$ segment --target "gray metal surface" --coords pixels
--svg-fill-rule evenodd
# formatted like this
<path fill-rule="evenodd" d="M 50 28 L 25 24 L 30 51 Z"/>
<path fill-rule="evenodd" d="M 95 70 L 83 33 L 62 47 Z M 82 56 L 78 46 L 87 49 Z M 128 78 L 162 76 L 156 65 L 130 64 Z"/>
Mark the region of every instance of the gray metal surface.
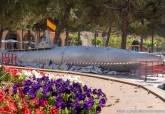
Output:
<path fill-rule="evenodd" d="M 117 69 L 118 71 L 127 70 L 131 69 L 136 68 L 140 61 L 161 61 L 163 60 L 159 57 L 148 53 L 139 53 L 137 52 L 120 49 L 112 48 L 103 48 L 93 47 L 73 46 L 69 46 L 65 47 L 57 47 L 49 50 L 29 51 L 22 51 L 12 52 L 15 53 L 17 56 L 17 60 L 23 62 L 43 63 L 47 63 L 51 60 L 53 63 L 57 64 L 61 64 L 65 63 L 66 64 L 70 64 L 84 66 L 91 66 L 89 65 L 102 66 L 107 67 L 113 69 Z"/>

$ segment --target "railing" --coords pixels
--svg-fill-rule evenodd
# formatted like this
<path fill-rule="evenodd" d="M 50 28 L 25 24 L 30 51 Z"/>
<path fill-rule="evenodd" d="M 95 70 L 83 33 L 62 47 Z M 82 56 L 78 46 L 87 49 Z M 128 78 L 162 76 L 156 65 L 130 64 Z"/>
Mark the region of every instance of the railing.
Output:
<path fill-rule="evenodd" d="M 147 78 L 150 77 L 164 77 L 165 79 L 165 62 L 159 61 L 142 61 L 141 63 L 139 73 L 140 71 L 141 76 L 144 76 L 145 80 L 146 82 L 147 80 Z"/>
<path fill-rule="evenodd" d="M 16 54 L 8 52 L 4 53 L 2 53 L 1 58 L 2 61 L 0 62 L 4 65 L 16 65 L 17 58 Z"/>

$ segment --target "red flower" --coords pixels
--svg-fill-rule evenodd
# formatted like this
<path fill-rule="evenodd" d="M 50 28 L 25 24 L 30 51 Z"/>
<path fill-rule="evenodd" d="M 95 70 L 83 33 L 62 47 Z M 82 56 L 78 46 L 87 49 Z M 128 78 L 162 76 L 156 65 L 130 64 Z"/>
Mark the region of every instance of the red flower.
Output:
<path fill-rule="evenodd" d="M 57 114 L 58 110 L 56 107 L 52 107 L 50 111 L 50 114 Z"/>
<path fill-rule="evenodd" d="M 28 105 L 25 99 L 22 99 L 22 105 L 27 107 Z"/>
<path fill-rule="evenodd" d="M 14 103 L 14 100 L 13 100 L 9 97 L 4 94 L 3 91 L 0 90 L 0 103 L 1 105 L 0 110 L 0 114 L 4 113 L 11 114 L 16 114 L 17 110 L 17 109 Z"/>
<path fill-rule="evenodd" d="M 18 70 L 19 69 L 8 67 L 9 66 L 5 66 L 4 69 L 5 72 L 9 73 L 13 76 L 17 76 Z"/>
<path fill-rule="evenodd" d="M 48 101 L 44 101 L 43 103 L 43 107 L 44 106 L 48 105 Z"/>
<path fill-rule="evenodd" d="M 13 76 L 17 76 L 18 70 L 16 69 L 11 69 L 10 74 Z"/>
<path fill-rule="evenodd" d="M 3 108 L 0 108 L 0 114 L 2 114 L 3 110 Z"/>
<path fill-rule="evenodd" d="M 17 87 L 18 92 L 19 91 L 22 91 L 23 89 L 23 87 Z"/>
<path fill-rule="evenodd" d="M 37 109 L 35 110 L 36 114 L 44 114 L 44 111 L 39 110 L 41 109 Z"/>
<path fill-rule="evenodd" d="M 23 94 L 19 94 L 19 97 L 24 98 L 25 95 Z"/>
<path fill-rule="evenodd" d="M 4 98 L 4 95 L 2 91 L 0 91 L 0 100 L 1 102 Z"/>
<path fill-rule="evenodd" d="M 4 68 L 3 68 L 5 72 L 10 73 L 10 67 L 4 66 Z"/>
<path fill-rule="evenodd" d="M 22 108 L 24 109 L 21 109 L 21 112 L 24 114 L 32 114 L 32 111 L 26 108 Z"/>
<path fill-rule="evenodd" d="M 14 103 L 11 103 L 10 105 L 10 109 L 14 110 L 12 111 L 17 111 L 16 106 L 15 107 Z"/>
<path fill-rule="evenodd" d="M 4 108 L 3 106 L 3 110 L 6 112 L 9 112 L 10 111 L 9 107 L 5 106 Z"/>
<path fill-rule="evenodd" d="M 34 101 L 35 104 L 39 104 L 39 98 L 35 98 Z"/>
<path fill-rule="evenodd" d="M 39 103 L 39 98 L 35 98 L 31 100 L 30 99 L 29 103 L 32 104 L 38 105 Z"/>

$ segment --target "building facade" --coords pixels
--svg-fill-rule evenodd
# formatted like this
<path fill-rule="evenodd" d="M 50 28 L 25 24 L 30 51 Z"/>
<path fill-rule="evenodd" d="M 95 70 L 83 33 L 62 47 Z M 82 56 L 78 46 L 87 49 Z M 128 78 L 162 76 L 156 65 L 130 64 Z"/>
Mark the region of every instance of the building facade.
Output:
<path fill-rule="evenodd" d="M 38 46 L 42 41 L 46 40 L 46 33 L 44 32 L 35 32 L 31 30 L 15 30 L 17 31 L 10 30 L 7 30 L 3 31 L 1 42 L 0 47 L 1 45 L 1 49 L 17 49 L 15 50 L 29 49 L 38 48 Z M 50 32 L 48 33 L 50 38 L 49 38 L 51 45 L 53 45 L 55 37 L 55 33 L 54 32 Z"/>

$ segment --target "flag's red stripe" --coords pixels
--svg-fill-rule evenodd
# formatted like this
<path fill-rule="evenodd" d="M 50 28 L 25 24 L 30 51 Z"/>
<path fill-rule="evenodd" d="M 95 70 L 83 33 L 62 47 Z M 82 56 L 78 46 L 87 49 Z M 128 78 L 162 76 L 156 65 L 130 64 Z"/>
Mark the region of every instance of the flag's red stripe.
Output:
<path fill-rule="evenodd" d="M 56 25 L 55 21 L 54 23 L 49 17 L 48 20 L 49 21 L 53 24 Z"/>

